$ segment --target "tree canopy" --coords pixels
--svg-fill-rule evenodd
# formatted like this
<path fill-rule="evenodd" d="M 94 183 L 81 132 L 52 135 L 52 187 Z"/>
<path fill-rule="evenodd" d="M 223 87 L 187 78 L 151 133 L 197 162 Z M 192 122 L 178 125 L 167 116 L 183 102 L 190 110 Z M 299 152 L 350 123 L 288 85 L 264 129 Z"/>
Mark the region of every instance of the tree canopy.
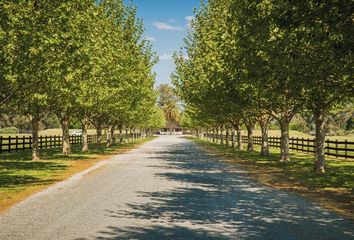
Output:
<path fill-rule="evenodd" d="M 239 130 L 242 123 L 246 126 L 248 134 L 248 150 L 253 152 L 252 139 L 252 132 L 257 122 L 262 129 L 262 154 L 267 154 L 268 142 L 268 125 L 273 118 L 279 123 L 281 130 L 281 152 L 280 161 L 285 162 L 289 161 L 289 125 L 296 114 L 304 112 L 312 112 L 316 127 L 316 148 L 315 170 L 319 172 L 325 172 L 324 146 L 326 127 L 330 111 L 353 100 L 354 91 L 353 70 L 353 48 L 354 44 L 352 31 L 353 27 L 352 13 L 348 8 L 350 1 L 299 1 L 295 2 L 283 1 L 211 0 L 202 4 L 191 25 L 191 29 L 181 50 L 173 55 L 177 68 L 172 75 L 174 84 L 179 95 L 193 114 L 189 114 L 194 123 L 198 123 L 204 128 L 224 131 L 230 129 Z M 184 58 L 186 52 L 189 58 Z"/>
<path fill-rule="evenodd" d="M 136 7 L 132 4 L 127 4 L 122 0 L 105 0 L 95 1 L 91 0 L 49 1 L 15 1 L 5 0 L 0 3 L 0 46 L 0 106 L 30 118 L 33 132 L 33 159 L 39 159 L 38 144 L 38 134 L 39 122 L 49 114 L 57 114 L 63 130 L 63 154 L 70 154 L 69 127 L 73 118 L 79 119 L 82 124 L 84 136 L 83 150 L 88 150 L 87 129 L 91 123 L 97 130 L 98 143 L 102 142 L 102 128 L 108 128 L 108 146 L 114 142 L 114 128 L 132 128 L 147 128 L 158 127 L 164 122 L 156 105 L 156 93 L 154 89 L 154 75 L 152 68 L 157 59 L 150 42 L 143 37 L 144 29 L 142 21 L 136 17 Z"/>

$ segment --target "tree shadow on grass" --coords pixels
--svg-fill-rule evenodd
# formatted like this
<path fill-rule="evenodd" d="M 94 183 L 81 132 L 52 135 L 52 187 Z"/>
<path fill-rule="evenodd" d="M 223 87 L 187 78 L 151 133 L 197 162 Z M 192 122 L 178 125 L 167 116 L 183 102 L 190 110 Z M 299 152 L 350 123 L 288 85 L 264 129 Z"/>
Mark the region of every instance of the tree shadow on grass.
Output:
<path fill-rule="evenodd" d="M 60 148 L 55 148 L 51 149 L 44 149 L 40 151 L 40 158 L 44 160 L 68 160 L 66 161 L 83 160 L 88 158 L 87 154 L 82 153 L 75 148 L 73 148 L 72 153 L 73 154 L 67 156 L 63 154 L 62 153 Z M 0 162 L 3 161 L 32 161 L 32 155 L 30 151 L 25 151 L 21 152 L 3 153 L 0 157 Z"/>
<path fill-rule="evenodd" d="M 259 167 L 275 167 L 282 171 L 285 175 L 290 176 L 295 180 L 306 184 L 306 186 L 315 188 L 353 188 L 354 178 L 354 162 L 349 160 L 328 158 L 327 161 L 326 174 L 319 174 L 314 172 L 313 167 L 313 156 L 297 152 L 292 152 L 290 156 L 291 157 L 291 161 L 287 163 L 279 163 L 279 155 L 273 151 L 268 157 L 264 157 L 260 156 L 259 152 L 252 152 L 242 151 L 226 146 L 217 145 L 213 143 L 201 142 L 202 146 L 210 147 L 221 153 L 227 157 L 235 158 L 247 164 L 251 165 L 258 164 Z"/>
<path fill-rule="evenodd" d="M 56 179 L 43 179 L 39 177 L 42 173 L 44 174 L 49 171 L 58 171 L 66 169 L 67 167 L 66 165 L 53 162 L 21 161 L 0 161 L 0 188 L 13 188 L 32 185 L 44 185 L 53 183 Z"/>
<path fill-rule="evenodd" d="M 40 149 L 40 155 L 41 159 L 48 160 L 64 160 L 68 161 L 85 160 L 90 158 L 94 155 L 113 155 L 117 154 L 117 150 L 124 150 L 132 148 L 138 143 L 134 142 L 135 143 L 117 144 L 111 147 L 107 147 L 103 145 L 99 147 L 95 144 L 89 144 L 89 151 L 85 152 L 81 152 L 81 145 L 76 145 L 72 146 L 72 152 L 70 155 L 66 155 L 62 154 L 62 151 L 60 147 L 56 148 L 48 149 Z M 31 161 L 32 156 L 31 151 L 28 150 L 24 151 L 14 152 L 8 153 L 3 152 L 0 156 L 0 161 Z"/>
<path fill-rule="evenodd" d="M 37 176 L 45 174 L 50 171 L 58 171 L 65 170 L 68 166 L 62 161 L 68 161 L 85 160 L 94 157 L 92 156 L 101 154 L 108 155 L 115 155 L 118 147 L 124 148 L 133 146 L 134 142 L 130 144 L 122 145 L 116 145 L 110 148 L 102 147 L 97 149 L 95 145 L 90 145 L 90 151 L 83 153 L 80 146 L 73 146 L 72 151 L 72 155 L 66 156 L 62 154 L 60 148 L 46 149 L 41 150 L 40 157 L 44 160 L 36 161 L 31 161 L 31 151 L 4 153 L 0 156 L 0 188 L 11 188 L 38 184 L 42 185 L 54 183 L 55 179 L 48 180 L 44 180 Z M 30 171 L 36 171 L 31 173 Z"/>
<path fill-rule="evenodd" d="M 118 239 L 259 239 L 353 239 L 354 235 L 352 222 L 343 219 L 332 213 L 319 208 L 313 203 L 294 194 L 262 186 L 249 178 L 246 173 L 231 164 L 227 164 L 211 155 L 202 152 L 192 144 L 185 143 L 170 146 L 168 150 L 160 151 L 157 158 L 155 154 L 150 158 L 163 160 L 165 164 L 150 166 L 161 170 L 154 176 L 166 182 L 170 181 L 179 183 L 183 185 L 169 190 L 151 192 L 137 192 L 138 196 L 145 199 L 142 203 L 130 203 L 126 205 L 126 210 L 117 205 L 117 210 L 106 210 L 107 217 L 116 218 L 118 223 L 121 219 L 130 219 L 134 222 L 140 223 L 140 226 L 109 226 L 96 234 L 95 239 L 111 240 Z"/>
<path fill-rule="evenodd" d="M 29 161 L 0 161 L 0 175 L 2 171 L 11 171 L 32 170 L 36 170 L 40 171 L 47 170 L 45 171 L 51 170 L 49 171 L 58 170 L 64 170 L 66 167 L 66 165 L 53 162 L 49 162 Z"/>
<path fill-rule="evenodd" d="M 81 152 L 81 145 L 76 145 L 72 146 L 72 150 L 70 155 L 64 155 L 61 148 L 44 149 L 40 150 L 40 158 L 46 160 L 68 160 L 66 161 L 84 160 L 89 159 L 91 155 L 106 154 L 106 155 L 113 154 L 114 150 L 120 145 L 116 145 L 112 148 L 108 148 L 103 146 L 98 148 L 96 145 L 93 144 L 89 146 L 90 151 L 85 152 Z M 3 153 L 1 156 L 2 160 L 29 161 L 31 161 L 32 156 L 30 151 L 22 151 L 24 152 L 19 152 Z"/>
<path fill-rule="evenodd" d="M 29 175 L 22 175 L 4 174 L 0 173 L 0 188 L 9 188 L 20 187 L 26 185 L 48 185 L 56 181 L 54 180 L 56 179 L 45 180 Z"/>

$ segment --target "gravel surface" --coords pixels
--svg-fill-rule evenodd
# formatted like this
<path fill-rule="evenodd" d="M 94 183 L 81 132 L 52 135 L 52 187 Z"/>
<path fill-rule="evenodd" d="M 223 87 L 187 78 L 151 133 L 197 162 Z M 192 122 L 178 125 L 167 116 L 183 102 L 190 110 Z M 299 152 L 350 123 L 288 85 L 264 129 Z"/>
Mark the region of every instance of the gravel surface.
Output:
<path fill-rule="evenodd" d="M 162 136 L 128 153 L 116 156 L 87 171 L 31 197 L 0 215 L 0 239 L 46 240 L 53 239 L 57 240 L 110 239 L 149 239 L 153 240 L 164 239 L 258 239 L 354 239 L 354 223 L 344 219 L 331 212 L 319 208 L 309 201 L 297 195 L 263 186 L 250 179 L 245 172 L 233 165 L 228 164 L 202 150 L 191 141 L 175 136 Z"/>

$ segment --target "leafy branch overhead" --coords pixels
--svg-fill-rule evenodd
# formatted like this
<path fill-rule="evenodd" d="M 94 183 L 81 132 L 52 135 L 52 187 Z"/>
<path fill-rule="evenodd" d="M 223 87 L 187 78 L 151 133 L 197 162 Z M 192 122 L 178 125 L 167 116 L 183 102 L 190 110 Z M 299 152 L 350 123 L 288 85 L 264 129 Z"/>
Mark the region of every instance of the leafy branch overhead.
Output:
<path fill-rule="evenodd" d="M 325 137 L 330 112 L 353 101 L 354 93 L 353 66 L 353 48 L 354 44 L 353 25 L 353 16 L 349 6 L 353 5 L 350 0 L 336 1 L 274 1 L 212 0 L 202 4 L 201 9 L 196 12 L 196 17 L 192 22 L 190 31 L 181 50 L 173 55 L 177 70 L 172 75 L 173 82 L 179 95 L 187 106 L 189 121 L 194 128 L 216 133 L 225 132 L 239 132 L 242 123 L 247 130 L 248 151 L 253 151 L 253 129 L 257 123 L 262 131 L 262 154 L 269 154 L 268 131 L 270 121 L 276 121 L 281 129 L 281 143 L 280 162 L 290 162 L 289 148 L 289 126 L 295 115 L 310 112 L 314 117 L 316 136 L 315 150 L 316 148 L 315 168 L 317 172 L 325 172 Z M 237 137 L 237 147 L 242 147 L 241 138 Z M 187 52 L 188 58 L 184 57 Z"/>
<path fill-rule="evenodd" d="M 84 144 L 83 150 L 87 151 L 87 128 L 92 124 L 97 130 L 98 140 L 100 144 L 103 128 L 109 129 L 107 138 L 112 140 L 107 144 L 113 144 L 114 128 L 150 129 L 164 125 L 156 105 L 156 96 L 154 88 L 155 75 L 151 70 L 157 59 L 150 42 L 143 38 L 144 28 L 142 21 L 136 17 L 136 7 L 132 4 L 125 4 L 123 0 L 102 0 L 98 1 L 86 0 L 54 1 L 47 0 L 39 1 L 17 1 L 5 0 L 0 3 L 0 103 L 0 107 L 30 117 L 33 135 L 33 159 L 39 159 L 38 140 L 39 122 L 49 114 L 55 114 L 59 118 L 63 132 L 63 154 L 70 154 L 69 127 L 71 121 L 76 118 L 82 123 Z"/>

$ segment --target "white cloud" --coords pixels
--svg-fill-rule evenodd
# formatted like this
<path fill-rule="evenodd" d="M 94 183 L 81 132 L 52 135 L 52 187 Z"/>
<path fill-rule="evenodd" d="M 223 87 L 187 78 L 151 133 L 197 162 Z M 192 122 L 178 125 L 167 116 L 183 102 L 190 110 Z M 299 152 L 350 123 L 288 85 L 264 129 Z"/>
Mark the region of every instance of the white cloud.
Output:
<path fill-rule="evenodd" d="M 168 22 L 171 23 L 176 23 L 177 21 L 178 20 L 171 18 L 173 19 L 169 19 Z"/>
<path fill-rule="evenodd" d="M 154 22 L 153 24 L 156 28 L 160 30 L 173 31 L 184 31 L 184 29 L 183 28 L 179 26 L 175 26 L 171 25 L 161 22 Z"/>
<path fill-rule="evenodd" d="M 162 60 L 171 60 L 172 58 L 172 54 L 164 54 L 160 56 L 159 59 Z"/>
<path fill-rule="evenodd" d="M 196 17 L 192 16 L 186 16 L 185 19 L 186 20 L 189 22 L 190 22 Z"/>
<path fill-rule="evenodd" d="M 187 25 L 189 29 L 191 27 L 191 23 L 194 18 L 195 20 L 195 17 L 193 16 L 186 16 L 185 19 L 188 23 Z"/>
<path fill-rule="evenodd" d="M 145 39 L 149 41 L 155 41 L 155 38 L 150 36 L 146 36 Z"/>

